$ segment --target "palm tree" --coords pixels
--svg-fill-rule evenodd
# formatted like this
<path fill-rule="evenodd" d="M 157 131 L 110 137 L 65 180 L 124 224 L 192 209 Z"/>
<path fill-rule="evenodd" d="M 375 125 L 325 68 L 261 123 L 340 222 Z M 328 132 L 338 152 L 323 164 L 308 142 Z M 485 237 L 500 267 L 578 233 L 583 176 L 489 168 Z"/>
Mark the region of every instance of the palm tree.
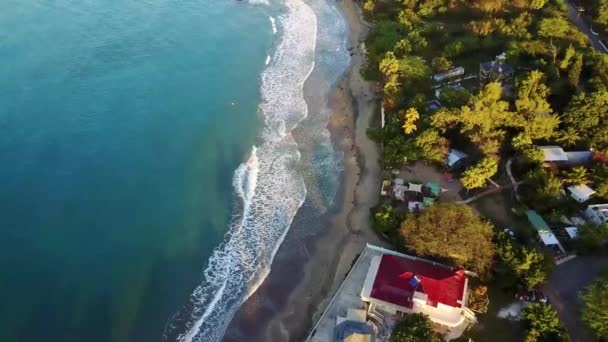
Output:
<path fill-rule="evenodd" d="M 404 117 L 404 125 L 402 126 L 405 134 L 408 135 L 413 133 L 417 128 L 416 122 L 419 118 L 419 114 L 417 110 L 414 108 L 410 108 L 405 112 Z"/>
<path fill-rule="evenodd" d="M 589 176 L 586 168 L 582 166 L 578 166 L 573 168 L 568 172 L 563 172 L 564 178 L 564 182 L 574 185 L 579 185 L 586 184 L 589 180 Z"/>
<path fill-rule="evenodd" d="M 572 146 L 576 144 L 581 138 L 577 131 L 572 127 L 568 127 L 565 131 L 562 131 L 560 135 L 557 139 L 557 141 L 567 146 Z"/>

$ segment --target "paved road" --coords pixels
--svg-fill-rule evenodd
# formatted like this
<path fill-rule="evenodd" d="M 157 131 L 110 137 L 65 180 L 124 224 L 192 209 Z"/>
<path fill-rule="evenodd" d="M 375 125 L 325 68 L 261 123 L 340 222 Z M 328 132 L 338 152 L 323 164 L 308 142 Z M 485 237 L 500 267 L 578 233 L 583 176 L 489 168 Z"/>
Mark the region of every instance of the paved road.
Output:
<path fill-rule="evenodd" d="M 594 341 L 593 336 L 584 328 L 584 324 L 580 319 L 578 295 L 580 291 L 592 282 L 602 270 L 608 269 L 608 256 L 600 257 L 578 257 L 562 264 L 556 267 L 549 281 L 543 289 L 554 308 L 558 311 L 558 315 L 567 328 L 573 342 L 577 342 Z"/>
<path fill-rule="evenodd" d="M 587 24 L 579 14 L 577 10 L 577 6 L 570 1 L 566 1 L 568 8 L 568 15 L 570 19 L 582 32 L 588 36 L 592 46 L 597 50 L 604 53 L 608 52 L 600 45 L 599 40 L 600 37 L 592 34 L 590 26 Z"/>

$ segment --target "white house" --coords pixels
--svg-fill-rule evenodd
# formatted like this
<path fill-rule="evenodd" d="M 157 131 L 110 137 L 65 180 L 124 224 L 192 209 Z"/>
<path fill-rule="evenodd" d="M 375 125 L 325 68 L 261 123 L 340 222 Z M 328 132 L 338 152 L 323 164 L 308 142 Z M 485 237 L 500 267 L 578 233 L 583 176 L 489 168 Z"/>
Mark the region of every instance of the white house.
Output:
<path fill-rule="evenodd" d="M 598 204 L 594 205 L 589 205 L 585 211 L 585 216 L 590 220 L 596 225 L 600 225 L 603 224 L 608 223 L 608 204 Z"/>
<path fill-rule="evenodd" d="M 360 297 L 367 305 L 368 313 L 379 312 L 384 314 L 397 315 L 415 313 L 425 313 L 431 321 L 443 327 L 452 328 L 460 326 L 476 320 L 473 312 L 466 308 L 468 281 L 466 270 L 453 268 L 423 259 L 391 251 L 374 257 L 371 261 Z"/>
<path fill-rule="evenodd" d="M 447 163 L 448 167 L 451 167 L 461 160 L 467 158 L 468 156 L 467 154 L 461 151 L 454 149 L 450 149 L 447 158 Z"/>
<path fill-rule="evenodd" d="M 537 146 L 538 149 L 543 152 L 543 162 L 551 163 L 555 163 L 559 165 L 566 166 L 575 166 L 587 164 L 592 158 L 592 153 L 590 150 L 584 151 L 564 151 L 563 147 L 557 146 Z"/>
<path fill-rule="evenodd" d="M 538 149 L 542 151 L 544 156 L 543 161 L 546 162 L 552 162 L 567 161 L 568 157 L 565 151 L 559 146 L 538 146 Z"/>
<path fill-rule="evenodd" d="M 588 186 L 584 184 L 580 184 L 582 185 L 574 185 L 567 188 L 570 193 L 571 197 L 580 203 L 582 203 L 590 199 L 595 193 L 595 191 Z"/>

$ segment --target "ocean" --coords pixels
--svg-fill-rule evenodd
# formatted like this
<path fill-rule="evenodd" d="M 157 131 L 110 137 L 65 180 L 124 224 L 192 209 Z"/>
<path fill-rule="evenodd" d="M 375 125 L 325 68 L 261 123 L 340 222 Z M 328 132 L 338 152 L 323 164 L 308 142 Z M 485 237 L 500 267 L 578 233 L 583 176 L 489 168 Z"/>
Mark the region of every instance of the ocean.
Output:
<path fill-rule="evenodd" d="M 269 272 L 274 255 L 309 192 L 310 178 L 323 185 L 318 194 L 329 207 L 339 185 L 341 155 L 333 150 L 326 125 L 329 115 L 324 96 L 348 65 L 344 23 L 332 0 L 235 1 L 231 0 L 146 1 L 112 0 L 7 0 L 0 7 L 0 220 L 0 300 L 0 341 L 219 341 L 238 307 L 257 288 Z M 323 71 L 315 99 L 305 99 L 302 86 L 315 66 Z M 304 125 L 297 144 L 291 133 L 299 124 Z"/>

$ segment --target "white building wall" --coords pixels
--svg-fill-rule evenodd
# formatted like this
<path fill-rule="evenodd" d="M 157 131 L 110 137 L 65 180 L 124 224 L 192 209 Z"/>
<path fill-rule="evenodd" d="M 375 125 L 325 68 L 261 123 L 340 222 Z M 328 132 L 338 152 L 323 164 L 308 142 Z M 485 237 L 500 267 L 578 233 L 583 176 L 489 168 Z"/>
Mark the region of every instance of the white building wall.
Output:
<path fill-rule="evenodd" d="M 608 222 L 608 204 L 599 204 L 597 205 L 589 205 L 585 211 L 585 216 L 590 220 L 596 225 L 600 225 Z"/>

